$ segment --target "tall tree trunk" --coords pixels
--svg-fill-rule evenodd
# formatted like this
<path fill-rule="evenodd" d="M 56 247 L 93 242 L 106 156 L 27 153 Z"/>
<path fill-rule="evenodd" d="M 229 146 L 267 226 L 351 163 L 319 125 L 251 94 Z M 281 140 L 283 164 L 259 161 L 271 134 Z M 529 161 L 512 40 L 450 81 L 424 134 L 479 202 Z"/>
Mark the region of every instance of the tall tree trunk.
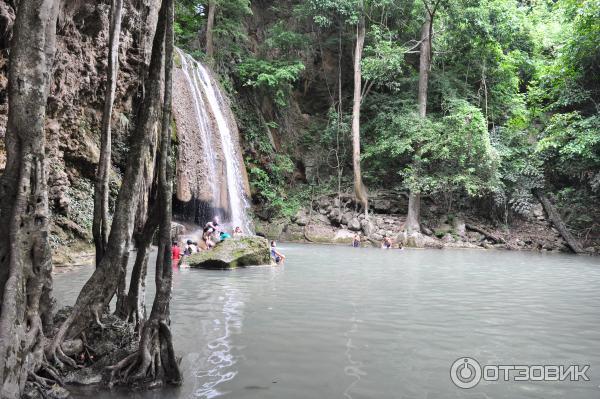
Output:
<path fill-rule="evenodd" d="M 142 382 L 147 384 L 149 380 L 152 385 L 168 383 L 175 384 L 181 384 L 182 378 L 174 352 L 172 338 L 169 326 L 170 319 L 169 304 L 171 296 L 172 282 L 171 250 L 172 186 L 169 167 L 170 130 L 172 87 L 173 13 L 172 0 L 166 0 L 168 9 L 167 16 L 167 30 L 165 38 L 166 57 L 165 76 L 165 88 L 160 152 L 158 194 L 160 219 L 159 226 L 159 244 L 156 263 L 156 294 L 149 320 L 144 324 L 141 334 L 138 352 L 127 357 L 114 367 L 112 377 L 119 373 L 120 380 L 130 383 Z M 121 373 L 124 368 L 125 372 Z"/>
<path fill-rule="evenodd" d="M 418 102 L 419 116 L 422 118 L 426 118 L 427 112 L 428 83 L 431 66 L 431 37 L 432 21 L 430 13 L 426 11 L 426 18 L 423 24 L 421 34 L 420 58 L 419 69 Z"/>
<path fill-rule="evenodd" d="M 7 154 L 7 165 L 0 184 L 0 219 L 2 227 L 0 235 L 0 287 L 2 298 L 0 310 L 0 398 L 20 398 L 27 379 L 42 366 L 44 334 L 42 322 L 42 313 L 51 310 L 39 301 L 51 288 L 51 252 L 48 240 L 48 223 L 49 217 L 45 152 L 45 115 L 55 49 L 56 22 L 58 11 L 58 1 L 52 0 L 23 1 L 19 3 L 10 50 L 9 85 L 8 93 L 9 113 L 5 138 Z"/>
<path fill-rule="evenodd" d="M 216 8 L 216 0 L 209 0 L 207 21 L 206 32 L 206 54 L 209 59 L 213 58 L 214 54 L 213 39 L 213 31 L 214 23 Z"/>
<path fill-rule="evenodd" d="M 145 163 L 153 156 L 152 150 L 158 116 L 161 109 L 161 87 L 164 56 L 165 15 L 167 11 L 164 2 L 160 9 L 154 38 L 148 76 L 145 80 L 144 98 L 140 108 L 140 116 L 132 137 L 127 166 L 117 200 L 106 252 L 97 268 L 81 290 L 71 313 L 60 327 L 53 340 L 46 350 L 47 357 L 59 363 L 65 361 L 70 364 L 75 363 L 62 353 L 61 344 L 65 338 L 76 336 L 93 321 L 100 323 L 99 316 L 115 294 L 124 257 L 127 256 L 135 219 L 135 211 L 139 201 Z"/>
<path fill-rule="evenodd" d="M 111 163 L 111 128 L 112 112 L 116 88 L 119 62 L 118 57 L 121 26 L 121 19 L 123 0 L 111 0 L 111 16 L 109 38 L 108 71 L 106 85 L 106 91 L 102 122 L 102 128 L 100 148 L 100 158 L 96 173 L 94 196 L 94 213 L 92 229 L 96 252 L 96 265 L 99 265 L 108 243 L 109 224 L 109 186 Z"/>
<path fill-rule="evenodd" d="M 431 42 L 432 14 L 427 10 L 425 21 L 422 26 L 421 37 L 419 73 L 418 98 L 418 107 L 420 118 L 426 118 L 427 108 L 427 102 L 428 82 L 431 65 Z M 405 229 L 409 235 L 421 232 L 420 223 L 420 204 L 421 200 L 419 191 L 411 190 L 409 197 L 408 211 Z M 418 169 L 419 165 L 413 165 L 418 173 Z"/>
<path fill-rule="evenodd" d="M 360 157 L 360 112 L 362 97 L 361 93 L 362 91 L 361 62 L 366 32 L 364 15 L 357 24 L 356 37 L 356 43 L 354 55 L 354 90 L 353 99 L 352 122 L 353 161 L 354 183 L 355 196 L 362 205 L 366 216 L 368 216 L 368 197 L 367 192 L 362 180 Z"/>

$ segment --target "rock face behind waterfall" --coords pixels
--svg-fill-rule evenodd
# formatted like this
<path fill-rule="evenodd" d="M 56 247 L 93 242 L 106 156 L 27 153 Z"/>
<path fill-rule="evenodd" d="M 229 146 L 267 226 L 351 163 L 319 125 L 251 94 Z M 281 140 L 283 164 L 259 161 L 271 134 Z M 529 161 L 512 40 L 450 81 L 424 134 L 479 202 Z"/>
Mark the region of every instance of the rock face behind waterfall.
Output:
<path fill-rule="evenodd" d="M 187 263 L 192 267 L 215 269 L 231 269 L 250 266 L 267 265 L 271 264 L 270 251 L 268 240 L 257 236 L 245 236 L 243 237 L 229 238 L 217 244 L 213 249 L 194 254 L 187 258 Z"/>
<path fill-rule="evenodd" d="M 175 61 L 173 111 L 179 144 L 178 159 L 176 170 L 176 201 L 174 205 L 174 213 L 178 218 L 202 224 L 209 220 L 215 215 L 221 215 L 224 220 L 241 227 L 246 232 L 250 232 L 248 219 L 245 215 L 246 200 L 250 195 L 248 180 L 243 160 L 238 128 L 227 97 L 221 88 L 213 72 L 178 49 Z"/>

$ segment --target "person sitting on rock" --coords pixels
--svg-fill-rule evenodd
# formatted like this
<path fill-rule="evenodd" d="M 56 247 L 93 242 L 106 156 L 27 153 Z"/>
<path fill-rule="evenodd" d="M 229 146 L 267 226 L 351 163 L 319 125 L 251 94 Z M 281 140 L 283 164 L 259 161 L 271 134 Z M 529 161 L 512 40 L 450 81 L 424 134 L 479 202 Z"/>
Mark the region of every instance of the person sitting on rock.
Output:
<path fill-rule="evenodd" d="M 271 241 L 271 256 L 275 261 L 277 264 L 284 263 L 286 256 L 276 250 L 276 245 L 275 241 Z"/>
<path fill-rule="evenodd" d="M 219 235 L 220 241 L 223 241 L 228 238 L 231 238 L 231 235 L 226 232 L 222 231 L 221 231 Z"/>
<path fill-rule="evenodd" d="M 381 247 L 381 248 L 386 249 L 390 249 L 392 246 L 392 241 L 390 237 L 386 236 L 385 236 L 382 242 Z"/>
<path fill-rule="evenodd" d="M 243 234 L 243 233 L 240 227 L 239 226 L 235 227 L 235 228 L 233 232 L 233 236 L 235 237 L 238 236 L 242 236 Z"/>
<path fill-rule="evenodd" d="M 199 252 L 199 249 L 196 243 L 195 243 L 191 240 L 188 239 L 186 243 L 187 245 L 184 251 L 184 255 L 188 256 L 193 254 L 194 253 Z"/>
<path fill-rule="evenodd" d="M 352 245 L 352 246 L 356 248 L 361 246 L 360 245 L 361 241 L 360 240 L 360 236 L 358 234 L 354 234 Z"/>
<path fill-rule="evenodd" d="M 205 224 L 204 231 L 205 231 L 210 228 L 211 228 L 216 231 L 219 225 L 218 218 L 218 216 L 214 216 L 213 219 Z"/>
<path fill-rule="evenodd" d="M 211 249 L 215 244 L 212 240 L 212 235 L 214 231 L 214 229 L 212 228 L 207 228 L 203 233 L 203 234 L 202 238 L 204 242 L 207 249 Z"/>

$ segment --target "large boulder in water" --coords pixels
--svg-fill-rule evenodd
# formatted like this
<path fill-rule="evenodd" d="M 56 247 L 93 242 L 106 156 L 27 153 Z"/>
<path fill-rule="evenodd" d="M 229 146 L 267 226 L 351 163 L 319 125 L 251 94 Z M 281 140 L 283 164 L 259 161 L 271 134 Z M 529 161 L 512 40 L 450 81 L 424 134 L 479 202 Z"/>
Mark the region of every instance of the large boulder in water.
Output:
<path fill-rule="evenodd" d="M 244 236 L 242 237 L 235 237 L 226 239 L 218 243 L 214 248 L 191 255 L 186 260 L 190 267 L 194 267 L 214 269 L 231 269 L 241 267 L 263 265 L 267 265 L 271 264 L 270 249 L 269 243 L 266 238 L 255 236 Z"/>

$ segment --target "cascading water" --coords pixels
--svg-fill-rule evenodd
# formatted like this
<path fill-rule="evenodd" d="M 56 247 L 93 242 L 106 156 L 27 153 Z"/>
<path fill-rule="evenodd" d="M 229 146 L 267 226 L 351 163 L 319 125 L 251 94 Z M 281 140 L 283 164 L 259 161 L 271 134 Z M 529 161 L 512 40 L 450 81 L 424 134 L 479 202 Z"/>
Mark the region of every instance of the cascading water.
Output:
<path fill-rule="evenodd" d="M 221 92 L 219 85 L 206 68 L 187 54 L 178 49 L 181 66 L 187 88 L 190 93 L 192 109 L 177 111 L 189 114 L 193 113 L 194 117 L 189 119 L 193 121 L 195 131 L 199 132 L 200 145 L 207 171 L 194 171 L 199 175 L 206 176 L 200 184 L 208 185 L 210 190 L 213 214 L 221 217 L 224 222 L 229 223 L 233 227 L 240 226 L 245 233 L 252 233 L 252 225 L 247 214 L 248 202 L 246 195 L 244 181 L 245 171 L 240 164 L 240 151 L 237 139 L 237 129 L 226 101 Z M 175 96 L 183 94 L 175 92 Z M 176 109 L 178 104 L 173 104 Z"/>

